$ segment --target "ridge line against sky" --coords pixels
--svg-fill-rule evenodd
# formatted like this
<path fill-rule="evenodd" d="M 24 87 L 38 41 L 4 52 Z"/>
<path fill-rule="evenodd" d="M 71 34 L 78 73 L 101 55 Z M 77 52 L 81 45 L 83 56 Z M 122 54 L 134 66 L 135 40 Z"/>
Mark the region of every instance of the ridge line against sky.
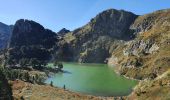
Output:
<path fill-rule="evenodd" d="M 1 1 L 0 6 L 0 22 L 10 25 L 11 24 L 15 24 L 15 22 L 19 19 L 27 19 L 35 21 L 39 23 L 44 26 L 44 27 L 52 30 L 56 32 L 60 30 L 62 28 L 66 28 L 72 30 L 73 30 L 82 26 L 86 24 L 90 21 L 90 19 L 94 17 L 99 13 L 105 10 L 113 8 L 116 9 L 120 10 L 121 9 L 132 12 L 136 14 L 141 15 L 153 12 L 153 11 L 170 8 L 170 0 L 118 0 L 49 0 L 51 1 L 43 0 L 0 0 Z"/>

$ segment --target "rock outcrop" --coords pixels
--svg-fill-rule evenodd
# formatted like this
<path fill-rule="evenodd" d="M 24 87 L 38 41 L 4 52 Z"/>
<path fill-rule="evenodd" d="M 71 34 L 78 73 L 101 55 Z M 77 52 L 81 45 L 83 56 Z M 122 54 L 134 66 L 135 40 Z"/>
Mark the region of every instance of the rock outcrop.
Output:
<path fill-rule="evenodd" d="M 12 31 L 13 27 L 12 25 L 7 25 L 3 23 L 0 22 L 0 49 L 3 49 L 7 47 L 8 42 L 9 42 Z"/>
<path fill-rule="evenodd" d="M 136 56 L 140 57 L 142 55 L 151 54 L 158 50 L 159 48 L 157 44 L 156 45 L 154 41 L 149 39 L 149 40 L 142 41 L 144 40 L 131 41 L 131 42 L 127 44 L 127 46 L 123 51 L 124 55 L 127 56 Z"/>

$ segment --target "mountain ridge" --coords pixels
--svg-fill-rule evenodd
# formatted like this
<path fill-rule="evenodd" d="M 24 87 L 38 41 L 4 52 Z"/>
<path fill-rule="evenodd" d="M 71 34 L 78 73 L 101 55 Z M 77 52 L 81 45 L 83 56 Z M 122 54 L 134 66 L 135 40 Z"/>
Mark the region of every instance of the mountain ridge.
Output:
<path fill-rule="evenodd" d="M 126 41 L 131 39 L 135 37 L 134 36 L 131 31 L 133 30 L 129 30 L 130 24 L 134 21 L 137 16 L 135 14 L 121 10 L 119 10 L 111 9 L 104 11 L 96 16 L 95 18 L 92 18 L 90 22 L 84 26 L 73 31 L 69 33 L 68 33 L 64 36 L 64 40 L 60 42 L 64 42 L 69 46 L 61 48 L 61 51 L 64 51 L 65 48 L 70 48 L 69 51 L 69 52 L 73 53 L 69 55 L 63 55 L 66 53 L 61 54 L 63 57 L 68 58 L 66 57 L 73 59 L 72 61 L 86 62 L 91 63 L 104 63 L 104 62 L 111 54 L 111 52 L 114 48 L 116 46 L 123 41 Z M 96 59 L 92 57 L 97 56 Z M 111 44 L 116 44 L 112 46 L 111 45 Z M 120 23 L 124 23 L 123 25 Z M 104 45 L 107 44 L 109 45 Z"/>
<path fill-rule="evenodd" d="M 30 59 L 35 58 L 39 59 L 43 61 L 54 59 L 54 61 L 72 61 L 84 63 L 108 63 L 112 67 L 121 75 L 134 79 L 141 80 L 134 90 L 134 92 L 130 96 L 124 97 L 126 98 L 137 99 L 141 100 L 146 99 L 149 97 L 158 97 L 154 94 L 159 94 L 159 98 L 169 99 L 168 94 L 169 83 L 170 77 L 170 44 L 170 9 L 162 10 L 157 11 L 149 14 L 139 16 L 122 10 L 109 9 L 99 14 L 83 27 L 74 30 L 65 34 L 60 38 L 53 32 L 49 30 L 44 29 L 41 25 L 35 22 L 27 20 L 25 24 L 25 20 L 20 20 L 15 24 L 9 47 L 8 55 L 9 61 L 15 61 L 11 63 L 19 64 L 20 59 L 26 58 Z M 156 91 L 161 91 L 159 93 Z M 49 36 L 49 34 L 53 34 Z"/>

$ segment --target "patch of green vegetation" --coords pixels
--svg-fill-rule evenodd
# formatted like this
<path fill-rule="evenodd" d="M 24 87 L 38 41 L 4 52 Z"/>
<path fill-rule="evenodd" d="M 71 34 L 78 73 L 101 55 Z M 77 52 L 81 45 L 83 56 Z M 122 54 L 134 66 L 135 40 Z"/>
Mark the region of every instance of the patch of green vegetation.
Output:
<path fill-rule="evenodd" d="M 75 38 L 76 37 L 71 34 L 73 33 L 67 33 L 64 37 L 64 41 L 65 39 L 67 43 L 68 41 L 68 43 L 74 40 Z"/>
<path fill-rule="evenodd" d="M 88 54 L 88 50 L 87 49 L 83 52 L 79 54 L 82 56 L 82 57 L 87 55 Z"/>

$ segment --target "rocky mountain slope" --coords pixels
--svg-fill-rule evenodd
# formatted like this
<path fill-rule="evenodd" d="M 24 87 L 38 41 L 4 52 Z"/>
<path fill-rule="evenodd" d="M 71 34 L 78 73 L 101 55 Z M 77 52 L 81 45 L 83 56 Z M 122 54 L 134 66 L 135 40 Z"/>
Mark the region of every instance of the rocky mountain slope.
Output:
<path fill-rule="evenodd" d="M 122 75 L 132 78 L 141 80 L 137 86 L 135 87 L 134 91 L 131 95 L 126 98 L 131 100 L 135 99 L 140 100 L 151 100 L 155 99 L 160 100 L 169 100 L 170 98 L 170 66 L 170 9 L 165 9 L 167 10 L 163 10 L 157 11 L 152 13 L 137 17 L 133 24 L 132 23 L 130 29 L 134 30 L 134 33 L 137 37 L 132 40 L 127 42 L 122 45 L 120 45 L 113 51 L 112 56 L 109 60 L 108 64 L 112 66 L 114 66 L 115 70 Z"/>
<path fill-rule="evenodd" d="M 91 22 L 84 26 L 72 32 L 68 33 L 64 36 L 64 40 L 59 42 L 62 44 L 61 49 L 62 53 L 62 57 L 69 58 L 79 62 L 100 63 L 105 61 L 109 57 L 108 63 L 110 66 L 114 66 L 115 70 L 122 75 L 127 77 L 136 79 L 141 80 L 146 80 L 139 83 L 135 89 L 133 94 L 127 98 L 138 99 L 144 99 L 142 98 L 149 99 L 155 98 L 166 99 L 170 99 L 169 95 L 170 79 L 168 72 L 167 72 L 170 68 L 170 9 L 161 10 L 146 15 L 138 16 L 128 12 L 115 10 L 111 9 L 113 10 L 108 10 L 101 13 L 91 20 Z M 162 95 L 158 96 L 155 95 Z"/>
<path fill-rule="evenodd" d="M 58 41 L 58 37 L 55 33 L 50 30 L 46 29 L 41 25 L 33 21 L 21 19 L 16 22 L 14 26 L 11 38 L 9 45 L 8 52 L 8 62 L 13 63 L 17 63 L 22 59 L 33 59 L 31 58 L 37 59 L 41 61 L 51 60 L 51 52 L 53 47 L 56 43 Z"/>
<path fill-rule="evenodd" d="M 95 63 L 104 63 L 105 60 L 111 55 L 113 51 L 117 46 L 122 44 L 124 42 L 130 40 L 134 38 L 133 30 L 130 29 L 130 26 L 134 21 L 137 16 L 137 15 L 134 14 L 126 11 L 121 10 L 109 9 L 99 14 L 89 22 L 89 23 L 84 26 L 66 34 L 63 40 L 59 42 L 60 50 L 56 53 L 59 54 L 60 59 L 65 60 L 82 62 Z"/>
<path fill-rule="evenodd" d="M 0 22 L 0 49 L 4 49 L 3 48 L 7 47 L 7 44 L 10 38 L 12 32 L 13 26 L 11 25 L 9 26 L 5 24 Z"/>
<path fill-rule="evenodd" d="M 137 37 L 133 40 L 128 42 L 123 45 L 118 47 L 113 53 L 111 59 L 110 57 L 109 63 L 110 65 L 115 64 L 113 65 L 117 64 L 117 70 L 120 74 L 124 75 L 138 79 L 147 79 L 145 78 L 153 79 L 158 76 L 162 74 L 170 68 L 170 11 L 168 8 L 167 10 L 163 10 L 154 12 L 150 14 L 139 16 L 131 26 L 130 28 L 134 30 Z"/>

